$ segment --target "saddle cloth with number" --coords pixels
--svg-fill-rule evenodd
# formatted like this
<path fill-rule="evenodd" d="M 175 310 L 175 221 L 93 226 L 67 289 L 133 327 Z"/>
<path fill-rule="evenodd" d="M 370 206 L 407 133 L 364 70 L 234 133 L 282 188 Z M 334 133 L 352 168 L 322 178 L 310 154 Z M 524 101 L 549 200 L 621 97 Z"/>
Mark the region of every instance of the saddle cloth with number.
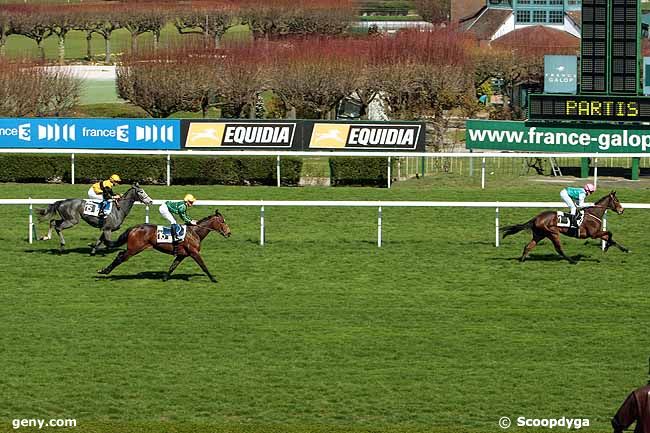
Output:
<path fill-rule="evenodd" d="M 158 243 L 162 244 L 167 243 L 173 243 L 172 232 L 172 228 L 168 226 L 157 225 L 156 239 Z M 184 240 L 186 235 L 186 225 L 179 225 L 180 229 L 176 237 L 176 241 L 180 242 Z"/>
<path fill-rule="evenodd" d="M 90 216 L 98 216 L 101 203 L 101 201 L 89 200 L 84 200 L 83 214 Z M 113 206 L 113 202 L 109 201 L 106 205 L 104 211 L 104 215 L 107 216 L 111 213 Z"/>
<path fill-rule="evenodd" d="M 571 227 L 571 214 L 567 212 L 557 211 L 557 227 Z M 579 211 L 576 222 L 578 227 L 580 227 L 584 219 L 584 211 Z"/>

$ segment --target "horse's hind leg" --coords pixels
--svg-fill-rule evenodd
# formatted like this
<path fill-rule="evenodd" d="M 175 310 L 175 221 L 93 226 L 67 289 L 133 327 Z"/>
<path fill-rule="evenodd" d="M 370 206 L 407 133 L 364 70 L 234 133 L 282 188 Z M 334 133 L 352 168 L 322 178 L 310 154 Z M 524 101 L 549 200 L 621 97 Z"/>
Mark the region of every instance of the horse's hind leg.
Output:
<path fill-rule="evenodd" d="M 190 254 L 190 255 L 194 260 L 201 268 L 204 272 L 210 279 L 211 281 L 215 283 L 217 282 L 216 278 L 212 276 L 212 275 L 209 271 L 198 251 L 196 252 Z"/>
<path fill-rule="evenodd" d="M 62 231 L 75 225 L 79 222 L 78 221 L 68 220 L 59 220 L 55 222 L 54 227 L 60 239 L 60 253 L 63 253 L 65 250 L 65 240 Z"/>
<path fill-rule="evenodd" d="M 174 260 L 169 269 L 167 273 L 163 278 L 164 281 L 167 281 L 171 276 L 171 275 L 176 268 L 187 256 L 181 255 L 177 255 Z"/>
<path fill-rule="evenodd" d="M 53 226 L 54 226 L 56 219 L 55 221 L 54 219 L 49 221 L 48 232 L 49 233 L 45 236 L 43 236 L 39 239 L 42 240 L 50 240 L 52 237 Z"/>
<path fill-rule="evenodd" d="M 558 234 L 554 234 L 556 235 L 549 236 L 549 238 L 552 242 L 558 254 L 572 264 L 576 264 L 577 262 L 571 258 L 566 255 L 563 250 L 562 247 Z"/>
<path fill-rule="evenodd" d="M 127 251 L 120 251 L 116 257 L 111 264 L 104 268 L 98 271 L 98 273 L 103 274 L 108 274 L 116 267 L 126 261 L 131 257 L 136 255 L 144 250 L 149 247 L 149 245 L 145 245 L 136 250 L 130 250 L 127 246 Z"/>
<path fill-rule="evenodd" d="M 542 235 L 536 232 L 533 232 L 533 239 L 525 246 L 521 257 L 520 256 L 520 261 L 523 262 L 526 260 L 530 252 L 544 237 L 544 235 Z"/>

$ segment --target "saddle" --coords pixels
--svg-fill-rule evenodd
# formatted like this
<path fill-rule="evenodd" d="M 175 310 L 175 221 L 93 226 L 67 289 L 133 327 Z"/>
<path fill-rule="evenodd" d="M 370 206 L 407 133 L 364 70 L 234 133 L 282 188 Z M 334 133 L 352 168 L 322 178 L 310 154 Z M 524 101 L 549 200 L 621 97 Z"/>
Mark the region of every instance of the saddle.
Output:
<path fill-rule="evenodd" d="M 85 215 L 98 217 L 102 201 L 92 200 L 84 200 L 83 214 Z M 109 216 L 113 208 L 113 203 L 112 199 L 106 203 L 104 210 L 104 216 Z"/>
<path fill-rule="evenodd" d="M 156 239 L 157 243 L 162 244 L 173 244 L 175 239 L 177 243 L 182 242 L 185 238 L 187 232 L 186 225 L 176 225 L 178 228 L 176 232 L 175 237 L 172 236 L 172 232 L 173 228 L 168 226 L 157 225 L 156 235 Z"/>
<path fill-rule="evenodd" d="M 584 218 L 584 211 L 581 210 L 574 216 L 569 213 L 561 211 L 557 211 L 557 227 L 564 227 L 569 229 L 566 235 L 573 237 L 578 237 L 579 233 L 579 228 L 583 222 Z"/>

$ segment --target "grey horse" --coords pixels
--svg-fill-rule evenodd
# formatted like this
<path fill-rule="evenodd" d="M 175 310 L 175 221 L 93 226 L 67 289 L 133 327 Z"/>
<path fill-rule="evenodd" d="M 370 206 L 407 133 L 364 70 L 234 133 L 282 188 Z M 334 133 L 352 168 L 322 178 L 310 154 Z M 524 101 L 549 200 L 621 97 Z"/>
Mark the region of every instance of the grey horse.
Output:
<path fill-rule="evenodd" d="M 49 228 L 47 236 L 43 236 L 40 240 L 48 240 L 52 238 L 52 230 L 55 229 L 60 239 L 60 253 L 65 251 L 65 240 L 61 231 L 79 224 L 82 219 L 90 225 L 101 229 L 101 234 L 92 247 L 91 255 L 95 254 L 98 247 L 102 242 L 111 241 L 111 232 L 118 230 L 129 213 L 133 205 L 137 200 L 149 206 L 153 201 L 139 185 L 136 183 L 130 187 L 119 201 L 113 204 L 113 209 L 109 215 L 104 218 L 104 224 L 100 227 L 99 218 L 95 216 L 85 215 L 83 211 L 85 199 L 71 199 L 61 200 L 51 204 L 46 209 L 36 209 L 40 220 L 49 219 Z"/>

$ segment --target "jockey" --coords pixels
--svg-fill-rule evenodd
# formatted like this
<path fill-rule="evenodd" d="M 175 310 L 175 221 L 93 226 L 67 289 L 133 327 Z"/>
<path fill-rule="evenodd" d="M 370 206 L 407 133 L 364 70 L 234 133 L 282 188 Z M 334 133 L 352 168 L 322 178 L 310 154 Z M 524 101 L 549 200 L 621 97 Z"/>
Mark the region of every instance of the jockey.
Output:
<path fill-rule="evenodd" d="M 116 198 L 120 198 L 120 195 L 115 193 L 112 188 L 117 184 L 121 183 L 121 178 L 116 174 L 112 174 L 109 179 L 94 183 L 88 191 L 88 197 L 93 200 L 101 201 L 99 212 L 98 216 L 101 222 L 103 220 L 105 208 L 109 200 Z"/>
<path fill-rule="evenodd" d="M 176 244 L 176 239 L 180 230 L 180 227 L 177 223 L 173 215 L 176 214 L 187 224 L 196 225 L 197 221 L 190 218 L 187 214 L 187 209 L 193 205 L 196 199 L 192 194 L 186 194 L 182 201 L 165 201 L 159 208 L 160 214 L 170 223 L 173 243 Z M 175 245 L 174 249 L 176 249 Z"/>
<path fill-rule="evenodd" d="M 589 182 L 581 188 L 569 187 L 564 188 L 560 193 L 560 195 L 563 200 L 570 209 L 570 213 L 572 217 L 572 222 L 576 225 L 577 210 L 584 207 L 584 199 L 595 191 L 595 186 Z"/>

